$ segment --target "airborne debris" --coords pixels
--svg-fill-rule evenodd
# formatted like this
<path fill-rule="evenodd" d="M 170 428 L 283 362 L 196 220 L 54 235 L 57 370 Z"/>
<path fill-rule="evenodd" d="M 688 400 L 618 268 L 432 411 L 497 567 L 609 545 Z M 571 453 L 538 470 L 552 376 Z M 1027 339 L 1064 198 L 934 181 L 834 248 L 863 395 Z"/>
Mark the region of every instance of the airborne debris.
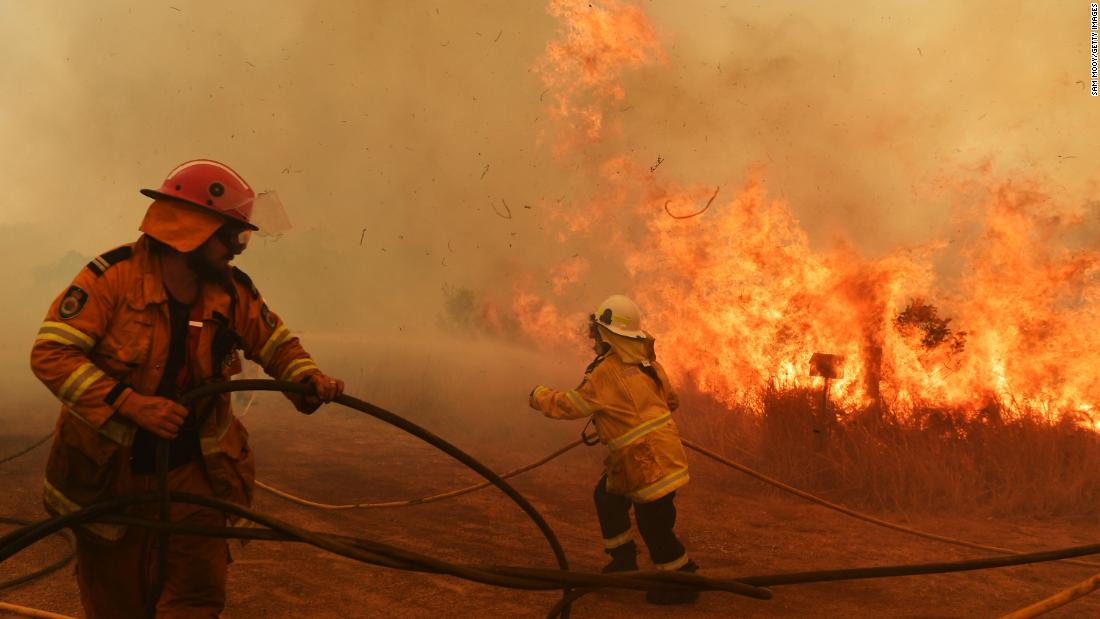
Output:
<path fill-rule="evenodd" d="M 494 43 L 498 41 L 500 39 L 503 32 L 503 30 L 500 30 L 500 31 L 496 37 L 493 41 Z"/>
<path fill-rule="evenodd" d="M 486 165 L 480 177 L 483 180 L 488 171 L 489 170 L 490 164 L 486 164 Z"/>
<path fill-rule="evenodd" d="M 509 207 L 503 198 L 501 201 L 504 207 L 506 214 L 502 214 L 497 208 L 496 210 L 495 204 L 490 203 L 495 214 L 505 219 L 512 219 L 512 214 Z"/>
<path fill-rule="evenodd" d="M 366 230 L 365 226 L 362 230 L 359 245 L 362 246 L 365 235 Z"/>
<path fill-rule="evenodd" d="M 669 216 L 678 219 L 683 219 L 692 218 L 701 214 L 708 210 L 718 194 L 721 186 L 717 186 L 715 191 L 702 209 L 694 213 L 687 215 L 675 215 L 669 210 L 668 206 L 671 200 L 667 200 L 664 205 L 664 209 Z"/>
<path fill-rule="evenodd" d="M 657 159 L 657 160 L 655 164 L 649 168 L 650 172 L 655 172 L 656 169 L 664 162 L 663 158 L 659 155 L 658 154 Z"/>

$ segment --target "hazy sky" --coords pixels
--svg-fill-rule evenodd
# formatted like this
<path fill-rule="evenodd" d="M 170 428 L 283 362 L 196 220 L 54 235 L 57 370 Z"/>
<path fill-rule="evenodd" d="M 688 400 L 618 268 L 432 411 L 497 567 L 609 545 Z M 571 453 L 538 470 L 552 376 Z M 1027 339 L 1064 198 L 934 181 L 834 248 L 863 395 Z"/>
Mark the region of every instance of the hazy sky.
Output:
<path fill-rule="evenodd" d="M 445 286 L 508 291 L 518 272 L 542 272 L 599 240 L 599 234 L 559 242 L 551 233 L 553 210 L 582 204 L 597 190 L 593 164 L 612 151 L 645 165 L 663 162 L 655 173 L 683 185 L 739 185 L 751 165 L 762 164 L 770 192 L 785 198 L 815 247 L 843 239 L 869 256 L 948 235 L 951 203 L 935 190 L 941 177 L 989 159 L 1001 173 L 1024 170 L 1071 203 L 1087 206 L 1089 231 L 1096 217 L 1100 153 L 1100 99 L 1088 96 L 1088 2 L 750 2 L 688 0 L 639 2 L 657 32 L 664 59 L 623 75 L 624 98 L 606 119 L 622 128 L 599 152 L 556 158 L 542 136 L 555 132 L 546 107 L 552 99 L 533 68 L 560 25 L 539 1 L 196 2 L 0 2 L 0 184 L 0 254 L 11 284 L 0 295 L 5 310 L 0 368 L 22 368 L 41 314 L 86 258 L 133 239 L 147 201 L 136 190 L 157 185 L 172 167 L 188 158 L 209 157 L 231 164 L 257 188 L 278 190 L 294 228 L 278 240 L 258 238 L 239 262 L 292 327 L 415 331 L 436 324 Z M 578 298 L 591 305 L 604 296 L 601 290 Z"/>

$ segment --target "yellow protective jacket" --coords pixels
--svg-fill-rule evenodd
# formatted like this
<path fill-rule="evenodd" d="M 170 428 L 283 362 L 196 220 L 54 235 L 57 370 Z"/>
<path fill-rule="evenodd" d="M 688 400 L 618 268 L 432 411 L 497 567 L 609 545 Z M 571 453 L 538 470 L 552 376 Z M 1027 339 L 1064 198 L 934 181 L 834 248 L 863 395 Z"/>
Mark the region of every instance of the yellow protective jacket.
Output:
<path fill-rule="evenodd" d="M 580 387 L 562 393 L 540 385 L 531 393 L 530 406 L 548 417 L 559 419 L 573 419 L 591 416 L 599 438 L 611 450 L 605 461 L 607 490 L 641 503 L 655 501 L 687 483 L 689 479 L 686 456 L 671 412 L 678 407 L 678 399 L 663 368 L 654 360 L 646 361 L 630 358 L 631 363 L 624 362 L 622 351 L 613 349 L 590 364 Z"/>
<path fill-rule="evenodd" d="M 32 371 L 63 403 L 47 466 L 44 487 L 44 502 L 50 514 L 66 514 L 102 499 L 131 493 L 130 449 L 138 427 L 116 411 L 131 391 L 153 396 L 161 380 L 170 342 L 170 316 L 158 257 L 151 249 L 148 237 L 142 236 L 136 243 L 125 245 L 99 256 L 78 274 L 71 286 L 54 301 L 38 333 L 31 354 Z M 196 354 L 189 361 L 194 386 L 226 379 L 241 370 L 238 349 L 280 380 L 299 381 L 320 371 L 275 313 L 271 312 L 245 273 L 236 269 L 229 283 L 204 282 L 200 294 L 203 310 Z M 247 443 L 247 432 L 231 411 L 229 394 L 221 394 L 199 408 L 207 414 L 199 430 L 202 456 L 215 496 L 247 506 L 251 503 L 254 487 L 254 460 Z M 85 529 L 106 540 L 121 539 L 125 527 L 96 523 Z"/>

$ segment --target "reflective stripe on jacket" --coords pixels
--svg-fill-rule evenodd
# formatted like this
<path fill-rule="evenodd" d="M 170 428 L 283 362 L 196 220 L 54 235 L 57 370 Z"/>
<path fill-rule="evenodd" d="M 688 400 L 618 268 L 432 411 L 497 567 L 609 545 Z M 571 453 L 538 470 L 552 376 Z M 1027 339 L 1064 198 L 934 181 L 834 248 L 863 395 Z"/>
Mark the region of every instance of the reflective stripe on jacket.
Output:
<path fill-rule="evenodd" d="M 103 499 L 131 492 L 130 450 L 137 426 L 116 412 L 131 390 L 147 395 L 155 394 L 167 359 L 171 329 L 159 258 L 144 235 L 135 243 L 102 255 L 81 271 L 67 291 L 54 300 L 37 335 L 31 354 L 32 371 L 63 403 L 46 471 L 44 501 L 49 512 L 62 515 Z M 320 371 L 275 313 L 270 312 L 246 275 L 238 271 L 225 283 L 204 282 L 201 290 L 203 311 L 201 331 L 191 369 L 196 385 L 223 380 L 240 371 L 239 349 L 277 379 L 297 381 Z M 207 413 L 200 430 L 201 451 L 215 496 L 249 506 L 254 488 L 254 464 L 245 429 L 231 411 L 229 394 L 224 394 L 193 410 Z M 108 524 L 85 529 L 107 539 L 120 539 L 124 528 Z"/>
<path fill-rule="evenodd" d="M 679 403 L 663 368 L 655 360 L 648 367 L 624 363 L 615 351 L 600 358 L 591 366 L 578 389 L 562 392 L 541 386 L 532 391 L 530 405 L 550 418 L 571 419 L 591 416 L 601 442 L 609 446 L 610 452 L 605 462 L 608 491 L 643 503 L 657 500 L 685 484 L 689 479 L 686 457 L 671 413 Z"/>

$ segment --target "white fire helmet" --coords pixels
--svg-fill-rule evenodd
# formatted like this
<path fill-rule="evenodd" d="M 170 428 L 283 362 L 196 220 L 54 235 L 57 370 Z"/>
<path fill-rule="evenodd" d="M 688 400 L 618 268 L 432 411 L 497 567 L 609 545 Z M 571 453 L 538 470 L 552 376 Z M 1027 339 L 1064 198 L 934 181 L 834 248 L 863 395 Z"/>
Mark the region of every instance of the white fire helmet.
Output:
<path fill-rule="evenodd" d="M 626 296 L 620 295 L 612 295 L 602 302 L 590 317 L 593 322 L 606 328 L 610 331 L 622 336 L 634 338 L 642 338 L 646 337 L 640 326 L 641 313 L 636 303 Z"/>

